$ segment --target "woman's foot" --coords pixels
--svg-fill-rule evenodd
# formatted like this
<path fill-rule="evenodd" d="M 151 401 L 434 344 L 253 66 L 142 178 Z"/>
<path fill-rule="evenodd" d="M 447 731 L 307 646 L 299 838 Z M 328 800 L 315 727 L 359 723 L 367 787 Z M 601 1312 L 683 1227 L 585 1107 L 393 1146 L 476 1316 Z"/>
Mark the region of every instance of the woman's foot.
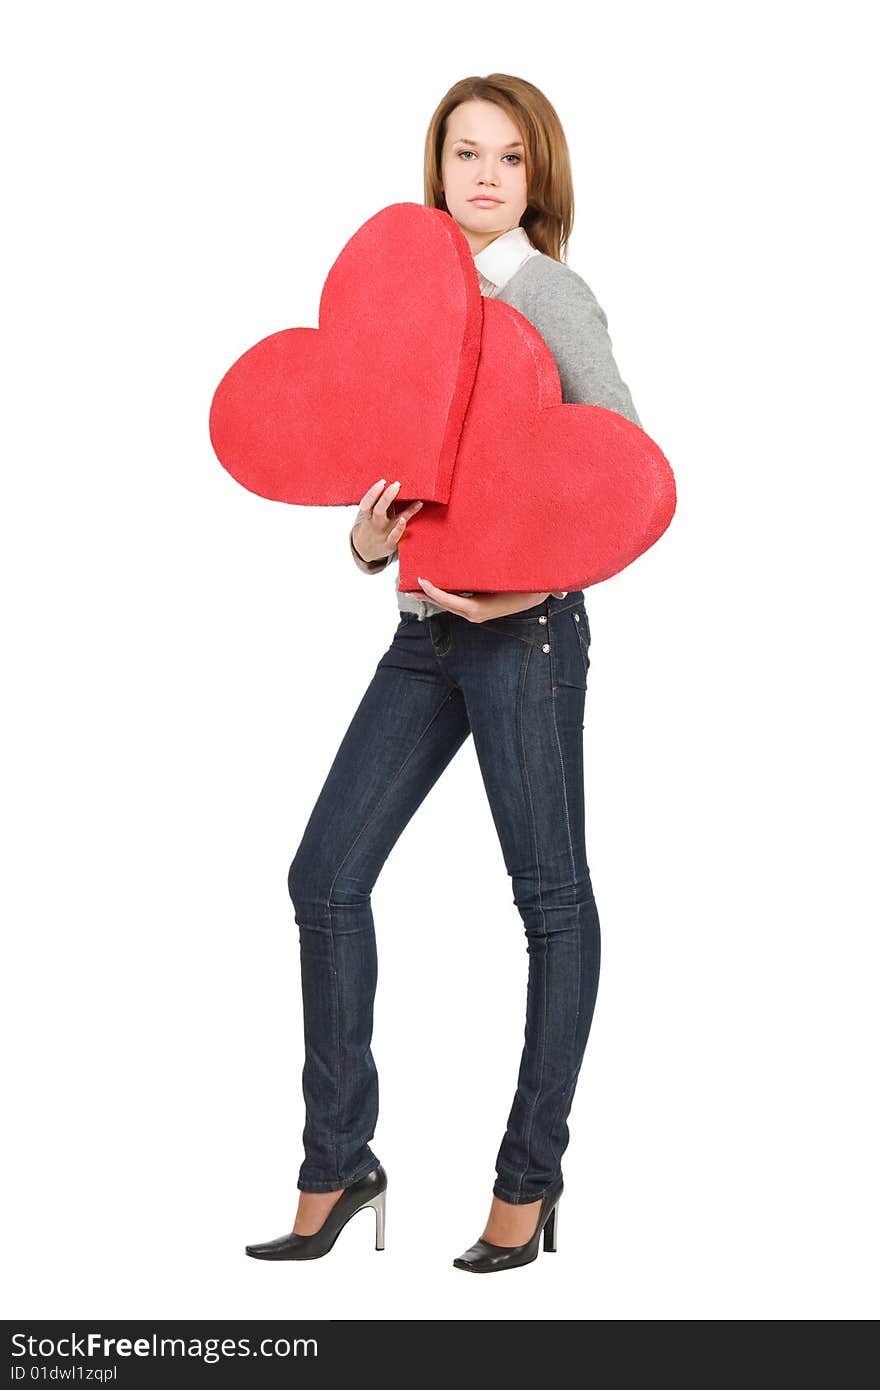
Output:
<path fill-rule="evenodd" d="M 453 1261 L 454 1266 L 472 1272 L 482 1273 L 514 1268 L 535 1261 L 542 1238 L 545 1250 L 556 1251 L 557 1210 L 563 1185 L 560 1177 L 538 1200 L 520 1204 L 509 1203 L 493 1195 L 492 1209 L 483 1234 L 467 1251 Z"/>
<path fill-rule="evenodd" d="M 519 1246 L 529 1241 L 535 1232 L 542 1199 L 523 1204 L 511 1204 L 493 1194 L 491 1211 L 481 1238 L 485 1241 L 498 1246 Z"/>
<path fill-rule="evenodd" d="M 300 1235 L 311 1235 L 316 1233 L 323 1225 L 328 1214 L 345 1189 L 324 1193 L 300 1192 L 298 1208 L 292 1232 Z"/>
<path fill-rule="evenodd" d="M 374 1170 L 344 1188 L 326 1193 L 308 1193 L 300 1190 L 300 1200 L 294 1229 L 276 1239 L 245 1246 L 245 1253 L 250 1257 L 267 1260 L 306 1260 L 322 1257 L 331 1250 L 343 1228 L 357 1212 L 366 1207 L 375 1208 L 376 1250 L 384 1250 L 386 1172 L 380 1163 Z"/>

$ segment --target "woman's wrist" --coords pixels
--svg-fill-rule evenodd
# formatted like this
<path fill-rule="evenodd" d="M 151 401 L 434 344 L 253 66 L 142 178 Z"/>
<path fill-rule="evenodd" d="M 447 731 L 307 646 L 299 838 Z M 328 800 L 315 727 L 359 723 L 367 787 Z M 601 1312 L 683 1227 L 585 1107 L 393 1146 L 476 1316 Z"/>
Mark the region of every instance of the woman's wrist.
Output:
<path fill-rule="evenodd" d="M 386 567 L 388 562 L 388 557 L 380 557 L 375 560 L 367 560 L 357 549 L 354 539 L 354 532 L 358 523 L 357 520 L 352 527 L 350 533 L 350 544 L 353 555 L 359 566 L 369 572 L 375 572 Z"/>

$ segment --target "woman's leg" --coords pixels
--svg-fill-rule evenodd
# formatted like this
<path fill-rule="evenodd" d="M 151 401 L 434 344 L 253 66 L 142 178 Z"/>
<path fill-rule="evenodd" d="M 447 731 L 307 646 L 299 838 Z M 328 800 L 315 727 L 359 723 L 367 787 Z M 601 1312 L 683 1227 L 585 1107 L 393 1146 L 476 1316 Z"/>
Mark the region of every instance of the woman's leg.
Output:
<path fill-rule="evenodd" d="M 433 653 L 427 622 L 405 614 L 349 725 L 315 805 L 289 871 L 288 886 L 299 928 L 305 1047 L 302 1081 L 307 1116 L 303 1136 L 305 1152 L 297 1184 L 303 1192 L 331 1192 L 350 1184 L 379 1166 L 370 1145 L 378 1115 L 378 1081 L 371 1045 L 377 961 L 371 894 L 384 862 L 410 819 L 470 732 L 462 694 L 440 669 Z"/>
<path fill-rule="evenodd" d="M 561 1175 L 561 1159 L 569 1140 L 567 1121 L 594 1011 L 600 967 L 600 925 L 586 856 L 584 823 L 583 736 L 590 628 L 582 601 L 567 600 L 536 607 L 533 616 L 482 625 L 461 639 L 460 673 L 477 756 L 527 942 L 528 972 L 525 1040 L 516 1090 L 496 1162 L 495 1196 L 515 1205 L 535 1202 Z"/>

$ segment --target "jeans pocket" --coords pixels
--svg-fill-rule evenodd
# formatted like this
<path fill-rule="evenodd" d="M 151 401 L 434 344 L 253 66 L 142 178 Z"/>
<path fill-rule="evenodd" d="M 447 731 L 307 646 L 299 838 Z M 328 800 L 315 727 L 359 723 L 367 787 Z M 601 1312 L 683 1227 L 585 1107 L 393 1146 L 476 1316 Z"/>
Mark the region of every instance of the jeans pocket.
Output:
<path fill-rule="evenodd" d="M 591 636 L 588 617 L 584 608 L 574 610 L 574 619 L 578 632 L 581 653 L 584 665 L 584 688 L 587 687 L 590 662 L 589 651 Z"/>
<path fill-rule="evenodd" d="M 553 654 L 553 686 L 567 686 L 586 691 L 590 660 L 589 655 L 590 636 L 589 625 L 585 609 L 582 604 L 556 614 L 551 620 L 551 650 Z"/>

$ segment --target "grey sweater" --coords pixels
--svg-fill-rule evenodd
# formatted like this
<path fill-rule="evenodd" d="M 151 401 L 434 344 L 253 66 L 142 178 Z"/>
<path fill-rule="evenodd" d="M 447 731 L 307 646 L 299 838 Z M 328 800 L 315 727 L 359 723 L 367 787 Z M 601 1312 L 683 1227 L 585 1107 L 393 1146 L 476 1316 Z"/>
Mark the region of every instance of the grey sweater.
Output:
<path fill-rule="evenodd" d="M 543 337 L 554 358 L 559 373 L 563 402 L 597 405 L 615 411 L 641 427 L 627 384 L 622 380 L 614 359 L 607 318 L 587 283 L 567 264 L 542 253 L 529 256 L 495 296 L 521 312 Z M 429 601 L 396 589 L 399 611 L 416 613 L 422 619 L 445 610 Z M 387 557 L 368 564 L 356 552 L 351 534 L 364 514 L 359 510 L 349 533 L 350 549 L 358 568 L 367 573 L 380 573 L 399 556 L 397 549 Z"/>

